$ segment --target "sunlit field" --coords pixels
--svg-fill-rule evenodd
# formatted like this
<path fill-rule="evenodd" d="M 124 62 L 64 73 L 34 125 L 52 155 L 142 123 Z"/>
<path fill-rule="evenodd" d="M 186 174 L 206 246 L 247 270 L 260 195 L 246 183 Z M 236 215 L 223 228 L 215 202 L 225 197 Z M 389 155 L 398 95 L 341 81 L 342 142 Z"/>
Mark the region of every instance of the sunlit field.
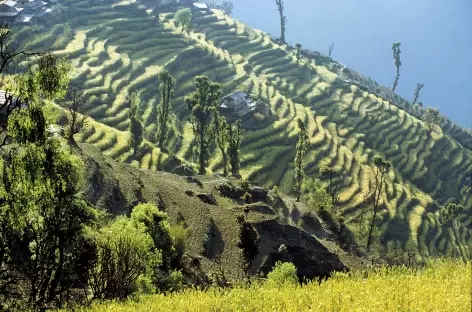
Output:
<path fill-rule="evenodd" d="M 416 271 L 402 267 L 377 270 L 368 274 L 359 272 L 351 274 L 338 274 L 320 285 L 315 282 L 301 287 L 289 285 L 277 287 L 265 285 L 259 286 L 254 285 L 249 288 L 238 288 L 228 291 L 213 289 L 205 292 L 190 290 L 169 295 L 158 295 L 142 297 L 135 301 L 104 303 L 82 311 L 221 311 L 407 311 L 471 311 L 471 265 L 458 261 L 443 261 L 430 264 L 425 269 Z"/>

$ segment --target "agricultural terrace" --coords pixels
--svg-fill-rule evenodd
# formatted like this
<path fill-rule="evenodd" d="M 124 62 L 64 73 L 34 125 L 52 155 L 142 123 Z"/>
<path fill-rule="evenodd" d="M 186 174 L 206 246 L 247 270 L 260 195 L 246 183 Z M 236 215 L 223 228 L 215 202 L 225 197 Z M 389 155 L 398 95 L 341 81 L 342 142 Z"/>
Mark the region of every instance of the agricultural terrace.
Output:
<path fill-rule="evenodd" d="M 46 25 L 20 28 L 15 33 L 20 39 L 32 31 L 35 39 L 27 42 L 30 49 L 48 48 L 71 60 L 74 69 L 73 82 L 83 90 L 88 99 L 88 104 L 83 112 L 91 118 L 88 128 L 76 139 L 98 146 L 105 155 L 143 169 L 160 170 L 167 167 L 171 159 L 191 161 L 194 157 L 194 139 L 188 120 L 189 112 L 183 98 L 194 90 L 193 81 L 195 76 L 204 75 L 222 84 L 224 92 L 240 89 L 270 104 L 271 115 L 276 120 L 263 129 L 245 131 L 242 148 L 241 172 L 244 178 L 270 187 L 275 186 L 288 195 L 293 188 L 293 162 L 297 137 L 296 118 L 301 118 L 308 127 L 310 148 L 305 158 L 307 177 L 319 177 L 320 165 L 330 165 L 340 174 L 335 182 L 341 188 L 340 203 L 345 220 L 355 229 L 358 215 L 374 177 L 373 157 L 378 154 L 392 163 L 394 170 L 390 173 L 388 186 L 382 195 L 383 205 L 380 216 L 384 222 L 380 230 L 389 234 L 385 236 L 415 243 L 423 256 L 443 254 L 470 257 L 472 250 L 472 238 L 470 212 L 472 200 L 464 182 L 466 173 L 472 171 L 472 152 L 440 130 L 430 133 L 424 122 L 385 100 L 351 85 L 346 87 L 339 83 L 336 74 L 310 60 L 303 59 L 297 63 L 294 51 L 286 46 L 279 46 L 267 34 L 249 27 L 219 11 L 211 13 L 194 13 L 192 29 L 185 31 L 174 21 L 172 12 L 155 15 L 132 0 L 94 6 L 87 1 L 65 0 L 63 9 L 55 13 Z M 157 74 L 165 67 L 177 80 L 166 154 L 157 148 L 150 138 L 156 127 L 152 114 L 158 100 Z M 128 143 L 128 97 L 129 92 L 137 92 L 142 100 L 142 117 L 145 124 L 145 143 L 142 155 L 135 159 Z M 456 222 L 442 227 L 438 221 L 435 199 L 455 198 L 468 209 Z M 216 148 L 209 168 L 216 173 L 221 167 L 221 158 Z"/>

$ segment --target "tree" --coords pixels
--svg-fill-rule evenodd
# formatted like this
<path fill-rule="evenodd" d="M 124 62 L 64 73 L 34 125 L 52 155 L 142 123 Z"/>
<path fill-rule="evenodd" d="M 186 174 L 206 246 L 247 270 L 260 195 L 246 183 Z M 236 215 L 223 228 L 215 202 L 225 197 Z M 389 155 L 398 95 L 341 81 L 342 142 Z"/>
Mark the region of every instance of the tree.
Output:
<path fill-rule="evenodd" d="M 306 130 L 305 125 L 301 119 L 297 119 L 298 126 L 299 130 L 299 136 L 298 141 L 296 147 L 296 153 L 294 162 L 295 166 L 295 189 L 296 201 L 299 202 L 301 194 L 304 177 L 305 176 L 304 172 L 304 168 L 303 159 L 308 148 L 309 143 L 308 142 L 308 136 Z"/>
<path fill-rule="evenodd" d="M 45 53 L 39 58 L 37 75 L 38 83 L 40 87 L 38 88 L 39 96 L 48 99 L 62 99 L 66 94 L 70 78 L 68 74 L 72 68 L 70 64 L 65 58 L 59 58 L 53 54 L 49 53 Z"/>
<path fill-rule="evenodd" d="M 129 130 L 130 134 L 129 143 L 133 149 L 133 154 L 136 158 L 136 156 L 143 141 L 144 130 L 144 126 L 139 115 L 139 98 L 136 93 L 132 93 L 128 100 L 130 104 L 130 108 L 128 114 L 130 121 Z"/>
<path fill-rule="evenodd" d="M 435 127 L 438 126 L 439 126 L 440 118 L 440 114 L 439 109 L 428 107 L 424 116 L 424 120 L 430 132 L 434 131 Z"/>
<path fill-rule="evenodd" d="M 296 49 L 296 53 L 297 65 L 300 61 L 300 54 L 302 45 L 299 43 L 298 43 L 295 45 Z"/>
<path fill-rule="evenodd" d="M 392 90 L 395 92 L 396 88 L 398 85 L 398 83 L 400 75 L 400 68 L 402 64 L 401 61 L 400 56 L 401 52 L 400 48 L 401 44 L 400 42 L 394 42 L 392 46 L 393 56 L 395 61 L 396 71 L 396 76 L 394 81 Z"/>
<path fill-rule="evenodd" d="M 85 128 L 87 121 L 87 115 L 81 115 L 79 112 L 83 110 L 86 103 L 85 99 L 81 92 L 76 87 L 72 87 L 67 93 L 66 98 L 68 103 L 67 107 L 68 111 L 68 123 L 66 131 L 66 135 L 69 142 L 75 143 L 74 135 L 79 133 Z"/>
<path fill-rule="evenodd" d="M 376 222 L 382 192 L 386 183 L 387 175 L 391 167 L 391 163 L 383 160 L 380 156 L 374 156 L 374 164 L 376 168 L 375 175 L 374 183 L 373 200 L 373 209 L 372 218 L 370 221 L 369 228 L 367 236 L 367 245 L 366 247 L 369 252 L 373 241 L 373 233 Z"/>
<path fill-rule="evenodd" d="M 228 124 L 225 117 L 215 113 L 214 120 L 215 118 L 215 129 L 216 139 L 217 145 L 222 155 L 223 165 L 223 175 L 226 176 L 228 175 L 228 143 L 229 137 L 228 128 Z"/>
<path fill-rule="evenodd" d="M 414 94 L 414 98 L 412 103 L 413 105 L 416 104 L 417 101 L 419 97 L 419 94 L 421 90 L 424 86 L 424 84 L 417 83 L 417 86 Z"/>
<path fill-rule="evenodd" d="M 455 219 L 458 216 L 464 211 L 464 207 L 462 205 L 458 205 L 454 203 L 448 203 L 446 206 L 441 208 L 439 212 L 439 221 L 441 225 L 444 225 Z"/>
<path fill-rule="evenodd" d="M 25 73 L 18 75 L 15 79 L 15 90 L 5 90 L 5 102 L 0 105 L 0 111 L 2 111 L 0 118 L 0 148 L 7 145 L 11 142 L 11 137 L 8 133 L 8 121 L 13 112 L 20 110 L 20 108 L 28 106 L 32 102 L 37 101 L 41 98 L 48 99 L 61 99 L 66 92 L 69 79 L 68 73 L 70 69 L 70 64 L 63 59 L 57 59 L 55 55 L 45 54 L 39 57 L 38 69 L 35 71 L 29 70 Z M 8 50 L 10 46 L 2 46 Z M 8 52 L 0 51 L 0 55 Z M 0 40 L 0 48 L 2 47 Z"/>
<path fill-rule="evenodd" d="M 226 13 L 224 14 L 231 15 L 234 9 L 234 5 L 232 1 L 223 1 L 223 2 L 220 7 L 222 8 L 220 9 Z"/>
<path fill-rule="evenodd" d="M 41 105 L 37 100 L 28 101 L 29 105 L 14 112 L 8 122 L 8 130 L 13 142 L 8 150 L 3 152 L 0 159 L 1 178 L 0 183 L 0 231 L 2 239 L 0 249 L 8 252 L 7 258 L 1 259 L 0 268 L 6 267 L 10 275 L 16 276 L 16 280 L 27 286 L 25 295 L 29 304 L 39 309 L 49 306 L 53 303 L 60 306 L 68 290 L 85 284 L 91 265 L 89 259 L 93 258 L 88 252 L 92 248 L 85 236 L 85 227 L 93 221 L 94 213 L 87 203 L 77 195 L 82 173 L 82 164 L 79 158 L 72 155 L 63 145 L 60 139 L 48 138 L 46 132 L 48 123 Z M 30 84 L 39 82 L 32 79 L 35 75 L 29 75 Z"/>
<path fill-rule="evenodd" d="M 199 174 L 204 176 L 206 169 L 210 155 L 211 142 L 213 141 L 213 127 L 212 123 L 217 107 L 221 95 L 220 90 L 220 85 L 209 81 L 208 77 L 200 76 L 195 79 L 196 92 L 185 98 L 188 108 L 191 112 L 191 116 L 189 120 L 192 125 L 197 142 L 199 169 Z"/>
<path fill-rule="evenodd" d="M 280 40 L 282 44 L 285 44 L 285 35 L 287 19 L 285 15 L 284 14 L 284 1 L 282 0 L 275 0 L 280 17 L 280 23 L 281 31 Z"/>
<path fill-rule="evenodd" d="M 339 201 L 338 190 L 338 186 L 334 184 L 334 178 L 336 174 L 336 172 L 333 168 L 326 166 L 324 166 L 320 168 L 320 174 L 325 177 L 329 177 L 329 183 L 326 188 L 327 193 L 330 195 L 331 200 L 331 204 L 333 211 L 334 211 Z"/>
<path fill-rule="evenodd" d="M 13 63 L 23 56 L 38 56 L 41 54 L 37 52 L 31 52 L 24 50 L 19 46 L 14 43 L 11 37 L 11 26 L 6 22 L 0 25 L 0 75 L 6 72 L 12 63 Z"/>
<path fill-rule="evenodd" d="M 192 22 L 192 13 L 190 9 L 188 8 L 183 8 L 185 9 L 181 9 L 175 13 L 175 18 L 182 27 L 182 31 L 184 31 L 186 27 L 187 31 L 188 31 L 191 26 Z"/>
<path fill-rule="evenodd" d="M 330 57 L 331 59 L 333 49 L 334 47 L 334 42 L 332 42 L 329 46 L 328 57 Z"/>
<path fill-rule="evenodd" d="M 228 132 L 228 155 L 231 168 L 231 174 L 235 177 L 239 175 L 240 161 L 239 154 L 240 150 L 240 146 L 242 141 L 243 132 L 242 128 L 242 124 L 239 119 L 235 124 L 230 124 L 227 126 Z"/>
<path fill-rule="evenodd" d="M 257 231 L 251 223 L 247 222 L 243 215 L 240 215 L 236 218 L 239 225 L 239 241 L 237 245 L 241 250 L 242 254 L 243 262 L 243 269 L 247 276 L 249 276 L 249 270 L 253 261 L 256 257 L 259 252 L 259 243 L 260 239 L 259 235 Z"/>
<path fill-rule="evenodd" d="M 173 78 L 166 69 L 159 73 L 160 102 L 157 111 L 157 123 L 158 129 L 157 133 L 158 147 L 163 148 L 166 135 L 169 116 L 171 109 L 170 100 L 174 93 L 175 83 Z"/>
<path fill-rule="evenodd" d="M 85 287 L 93 257 L 93 245 L 86 236 L 86 227 L 92 224 L 96 214 L 78 193 L 83 168 L 81 160 L 72 154 L 60 138 L 49 138 L 46 131 L 49 123 L 40 98 L 61 99 L 67 90 L 69 65 L 63 60 L 56 59 L 55 56 L 46 54 L 40 57 L 37 69 L 15 77 L 15 96 L 6 95 L 11 100 L 7 105 L 8 116 L 3 121 L 2 130 L 10 145 L 7 149 L 0 149 L 0 309 L 4 308 L 3 304 L 12 299 L 26 299 L 30 307 L 42 310 L 53 307 L 59 307 L 67 297 L 70 289 Z M 9 64 L 8 58 L 18 53 L 9 54 L 9 46 L 1 44 L 2 70 Z M 15 109 L 9 107 L 15 97 Z M 6 33 L 2 30 L 0 38 Z"/>
<path fill-rule="evenodd" d="M 307 196 L 307 201 L 311 208 L 315 210 L 316 212 L 320 212 L 324 210 L 328 210 L 330 206 L 330 195 L 326 191 L 327 187 L 321 181 L 317 179 L 307 179 L 303 184 L 305 192 L 309 193 Z"/>

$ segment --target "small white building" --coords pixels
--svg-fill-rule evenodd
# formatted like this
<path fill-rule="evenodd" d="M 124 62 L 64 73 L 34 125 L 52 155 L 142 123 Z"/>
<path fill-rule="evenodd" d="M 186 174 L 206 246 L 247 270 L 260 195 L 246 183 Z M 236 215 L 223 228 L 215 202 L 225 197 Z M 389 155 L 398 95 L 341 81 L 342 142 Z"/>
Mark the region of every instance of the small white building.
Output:
<path fill-rule="evenodd" d="M 222 98 L 222 102 L 219 109 L 221 113 L 227 116 L 240 117 L 252 112 L 259 108 L 262 103 L 254 101 L 248 97 L 245 93 L 240 91 L 236 91 Z"/>
<path fill-rule="evenodd" d="M 206 3 L 196 2 L 194 3 L 193 4 L 192 9 L 195 11 L 205 12 L 209 11 L 208 5 Z"/>
<path fill-rule="evenodd" d="M 12 0 L 0 0 L 0 23 L 14 23 L 17 18 L 22 11 L 23 9 L 17 7 L 17 2 Z"/>

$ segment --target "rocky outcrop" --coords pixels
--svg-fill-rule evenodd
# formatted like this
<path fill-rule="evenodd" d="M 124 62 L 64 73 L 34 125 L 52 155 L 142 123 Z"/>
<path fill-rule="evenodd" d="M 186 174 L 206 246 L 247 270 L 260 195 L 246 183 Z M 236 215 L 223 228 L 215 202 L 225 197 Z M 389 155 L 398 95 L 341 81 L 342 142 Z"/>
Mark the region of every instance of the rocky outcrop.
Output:
<path fill-rule="evenodd" d="M 331 252 L 325 247 L 315 238 L 299 228 L 293 226 L 282 224 L 276 220 L 269 220 L 253 224 L 259 234 L 261 241 L 261 248 L 256 264 L 252 269 L 264 275 L 271 271 L 277 261 L 287 261 L 291 262 L 297 267 L 297 271 L 300 279 L 307 278 L 307 279 L 322 278 L 328 277 L 333 271 L 348 271 L 349 269 L 340 259 L 337 255 Z M 283 254 L 279 252 L 279 248 L 283 243 L 287 248 L 287 253 Z"/>
<path fill-rule="evenodd" d="M 217 206 L 218 204 L 214 196 L 210 193 L 202 193 L 194 195 L 199 198 L 202 202 L 210 205 Z"/>

